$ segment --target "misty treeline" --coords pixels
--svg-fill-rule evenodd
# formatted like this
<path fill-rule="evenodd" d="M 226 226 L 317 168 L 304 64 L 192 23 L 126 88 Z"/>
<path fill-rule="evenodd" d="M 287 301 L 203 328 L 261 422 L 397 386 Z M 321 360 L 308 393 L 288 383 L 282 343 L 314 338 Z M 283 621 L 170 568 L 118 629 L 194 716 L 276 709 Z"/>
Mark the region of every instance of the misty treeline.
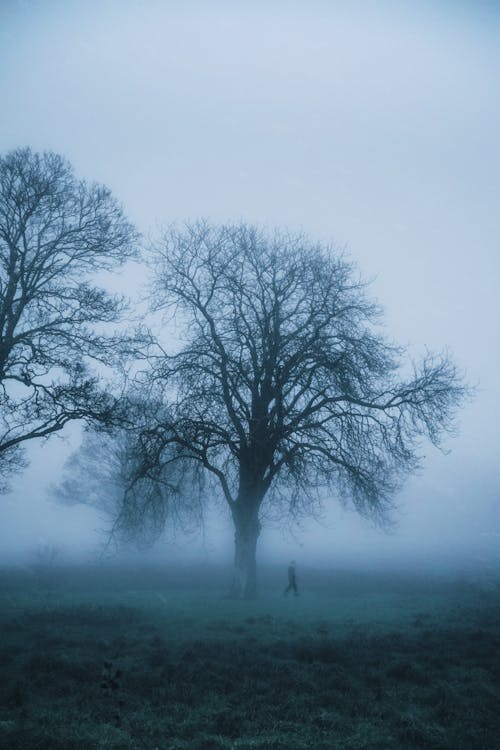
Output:
<path fill-rule="evenodd" d="M 153 540 L 166 528 L 190 530 L 202 524 L 207 502 L 223 503 L 235 528 L 235 595 L 256 595 L 256 546 L 263 522 L 292 523 L 310 515 L 320 518 L 326 497 L 352 504 L 361 515 L 385 521 L 404 477 L 418 466 L 423 438 L 438 446 L 443 434 L 452 430 L 454 414 L 469 392 L 467 386 L 449 356 L 428 354 L 418 364 L 407 363 L 404 350 L 388 341 L 380 332 L 380 308 L 371 300 L 356 268 L 343 253 L 298 234 L 260 229 L 246 224 L 214 225 L 202 220 L 168 228 L 151 243 L 144 242 L 108 189 L 79 180 L 66 160 L 53 153 L 37 154 L 26 148 L 10 152 L 0 160 L 0 344 L 1 405 L 0 470 L 3 487 L 26 463 L 23 447 L 30 440 L 46 438 L 76 419 L 85 423 L 82 446 L 69 460 L 56 494 L 67 502 L 89 502 L 110 513 L 114 537 Z M 146 295 L 150 311 L 133 327 L 134 304 L 106 290 L 106 275 L 131 262 L 146 264 L 150 280 Z"/>

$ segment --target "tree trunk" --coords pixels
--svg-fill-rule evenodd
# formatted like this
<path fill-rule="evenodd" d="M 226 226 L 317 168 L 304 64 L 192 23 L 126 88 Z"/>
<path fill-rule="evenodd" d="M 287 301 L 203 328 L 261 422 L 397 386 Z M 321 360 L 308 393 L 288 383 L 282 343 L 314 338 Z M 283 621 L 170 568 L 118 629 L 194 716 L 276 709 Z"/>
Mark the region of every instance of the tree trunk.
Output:
<path fill-rule="evenodd" d="M 257 592 L 256 553 L 257 542 L 260 531 L 260 524 L 256 513 L 250 518 L 235 517 L 235 555 L 234 559 L 235 569 L 235 574 L 232 593 L 236 598 L 252 599 L 256 598 Z"/>

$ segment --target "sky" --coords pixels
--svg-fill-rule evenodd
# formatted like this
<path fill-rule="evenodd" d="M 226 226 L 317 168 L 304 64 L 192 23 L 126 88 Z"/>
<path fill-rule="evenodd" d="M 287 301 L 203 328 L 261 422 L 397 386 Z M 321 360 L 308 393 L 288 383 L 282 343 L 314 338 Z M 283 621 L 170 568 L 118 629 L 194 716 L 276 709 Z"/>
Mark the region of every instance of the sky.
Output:
<path fill-rule="evenodd" d="M 157 0 L 0 0 L 0 153 L 23 145 L 64 154 L 82 177 L 108 184 L 143 234 L 153 236 L 163 224 L 202 216 L 216 222 L 234 220 L 289 228 L 346 249 L 371 284 L 371 293 L 385 308 L 385 335 L 408 347 L 408 355 L 416 358 L 424 352 L 449 350 L 478 393 L 459 415 L 459 436 L 446 442 L 445 454 L 426 446 L 423 466 L 399 494 L 395 528 L 387 535 L 339 507 L 332 497 L 324 528 L 309 522 L 292 537 L 267 528 L 260 539 L 264 557 L 330 563 L 402 564 L 500 565 L 500 474 L 498 420 L 500 413 L 500 321 L 498 295 L 500 276 L 500 2 L 409 1 L 209 2 Z M 58 478 L 64 459 L 78 440 L 78 430 L 69 429 L 64 439 L 31 448 L 32 465 L 0 502 L 0 558 L 33 553 L 39 543 L 60 544 L 69 553 L 93 547 L 103 523 L 87 509 L 55 508 L 45 488 Z M 211 519 L 203 542 L 188 547 L 212 559 L 229 555 L 232 533 L 223 519 Z M 142 293 L 131 270 L 119 282 L 133 297 Z M 186 545 L 161 550 L 163 555 L 179 555 Z"/>

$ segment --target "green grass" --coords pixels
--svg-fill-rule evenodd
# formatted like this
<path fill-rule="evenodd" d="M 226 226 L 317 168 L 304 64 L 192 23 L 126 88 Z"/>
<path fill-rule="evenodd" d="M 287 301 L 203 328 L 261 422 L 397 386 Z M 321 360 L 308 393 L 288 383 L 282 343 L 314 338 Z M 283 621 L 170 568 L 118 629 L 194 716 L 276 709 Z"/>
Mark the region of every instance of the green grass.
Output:
<path fill-rule="evenodd" d="M 225 576 L 219 571 L 168 572 L 157 569 L 125 570 L 98 568 L 27 572 L 0 572 L 0 750 L 64 749 L 259 750 L 386 750 L 406 748 L 434 748 L 441 750 L 494 750 L 500 746 L 500 597 L 495 589 L 486 592 L 465 584 L 408 576 L 303 573 L 300 598 L 283 598 L 281 571 L 266 570 L 261 598 L 255 602 L 224 600 Z"/>

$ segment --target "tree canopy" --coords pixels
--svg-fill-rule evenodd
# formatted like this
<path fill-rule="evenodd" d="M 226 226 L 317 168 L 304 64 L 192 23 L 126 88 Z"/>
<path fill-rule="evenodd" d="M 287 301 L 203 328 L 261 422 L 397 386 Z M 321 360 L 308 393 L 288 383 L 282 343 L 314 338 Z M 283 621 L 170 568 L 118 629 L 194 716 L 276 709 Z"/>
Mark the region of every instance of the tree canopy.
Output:
<path fill-rule="evenodd" d="M 119 342 L 109 331 L 109 324 L 119 321 L 123 308 L 122 300 L 110 294 L 96 283 L 97 273 L 116 268 L 135 254 L 137 234 L 106 187 L 77 180 L 70 164 L 59 155 L 49 152 L 39 154 L 23 147 L 0 158 L 0 473 L 4 486 L 10 472 L 23 463 L 22 447 L 28 440 L 45 437 L 62 429 L 68 421 L 82 418 L 109 421 L 114 400 L 100 387 L 97 377 L 88 370 L 90 360 L 111 364 Z"/>
<path fill-rule="evenodd" d="M 136 454 L 139 458 L 129 485 L 145 477 L 164 483 L 180 463 L 191 466 L 192 476 L 203 480 L 186 484 L 185 493 L 216 494 L 226 501 L 235 526 L 236 586 L 246 597 L 256 594 L 256 543 L 264 517 L 295 517 L 312 513 L 324 502 L 326 489 L 344 503 L 351 502 L 362 515 L 383 518 L 404 476 L 418 465 L 421 438 L 438 444 L 443 432 L 452 429 L 454 413 L 467 391 L 454 363 L 445 355 L 426 355 L 407 378 L 400 374 L 406 363 L 403 350 L 387 341 L 379 331 L 380 308 L 369 299 L 355 267 L 340 253 L 300 235 L 263 231 L 245 224 L 218 226 L 200 222 L 166 231 L 152 253 L 152 309 L 175 317 L 182 329 L 179 346 L 158 346 L 140 386 L 142 396 L 162 407 L 152 410 L 137 435 Z"/>

